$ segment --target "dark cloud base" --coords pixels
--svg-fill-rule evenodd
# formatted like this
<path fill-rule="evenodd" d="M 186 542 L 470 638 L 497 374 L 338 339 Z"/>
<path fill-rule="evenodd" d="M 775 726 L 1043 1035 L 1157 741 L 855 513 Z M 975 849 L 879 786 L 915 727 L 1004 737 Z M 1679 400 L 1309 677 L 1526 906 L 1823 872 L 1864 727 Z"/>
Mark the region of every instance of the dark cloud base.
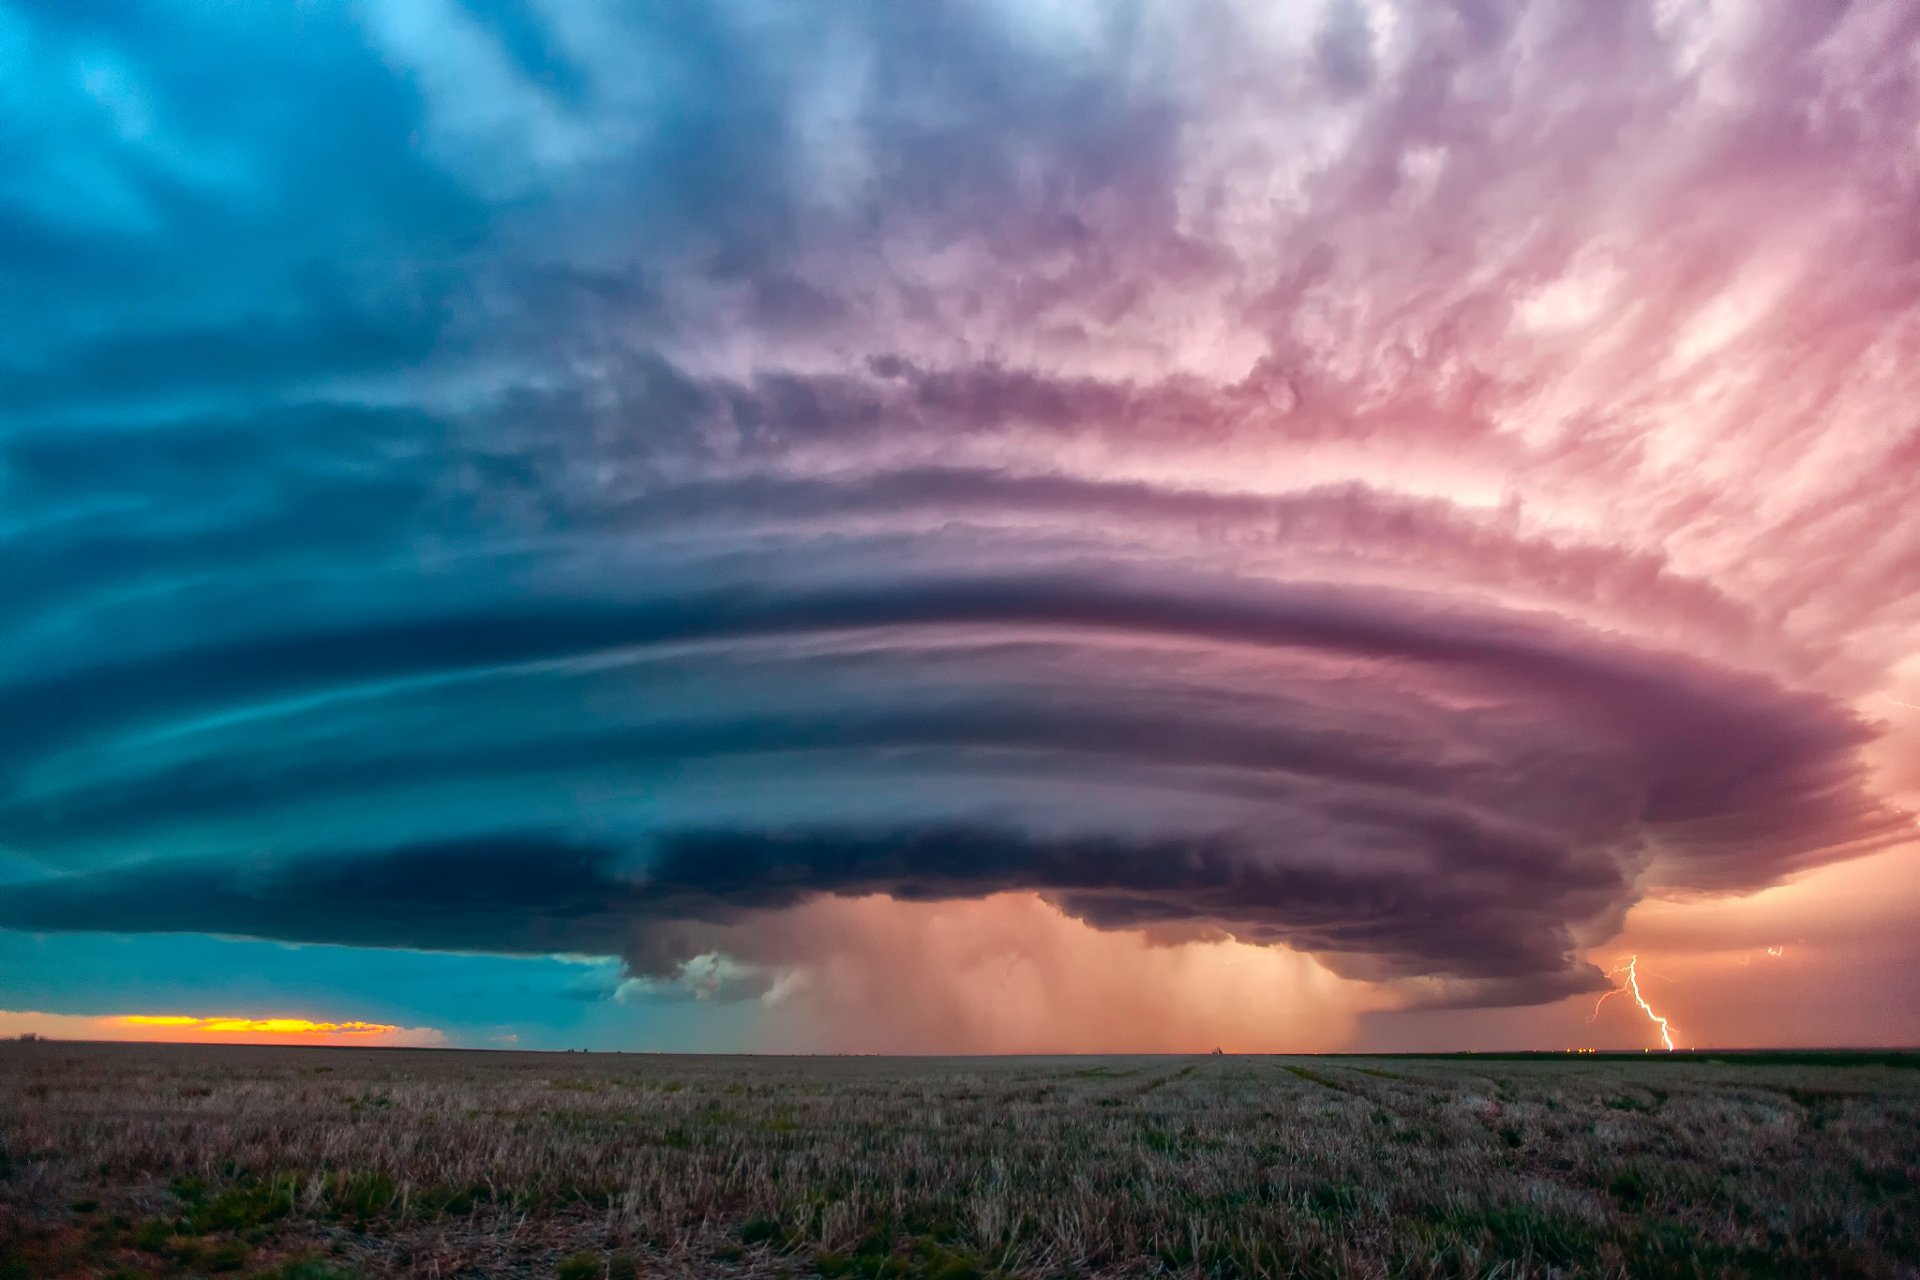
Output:
<path fill-rule="evenodd" d="M 752 955 L 751 919 L 827 893 L 931 901 L 1030 889 L 1048 895 L 1068 913 L 1100 927 L 1127 928 L 1212 921 L 1250 940 L 1284 942 L 1336 956 L 1336 966 L 1370 977 L 1429 975 L 1468 980 L 1508 1001 L 1531 1002 L 1594 987 L 1598 972 L 1572 960 L 1566 931 L 1525 906 L 1490 903 L 1479 893 L 1377 873 L 1286 867 L 1231 839 L 1134 841 L 1104 836 L 1045 842 L 1012 830 L 919 827 L 909 830 L 683 834 L 660 837 L 643 869 L 622 873 L 633 854 L 532 836 L 357 853 L 314 854 L 261 867 L 218 862 L 110 871 L 24 887 L 0 904 L 0 926 L 36 931 L 191 932 L 361 946 L 522 954 L 570 952 L 623 955 L 634 973 L 667 977 L 710 947 L 720 925 L 756 959 L 800 959 Z M 1569 875 L 1559 892 L 1620 892 L 1610 866 Z"/>

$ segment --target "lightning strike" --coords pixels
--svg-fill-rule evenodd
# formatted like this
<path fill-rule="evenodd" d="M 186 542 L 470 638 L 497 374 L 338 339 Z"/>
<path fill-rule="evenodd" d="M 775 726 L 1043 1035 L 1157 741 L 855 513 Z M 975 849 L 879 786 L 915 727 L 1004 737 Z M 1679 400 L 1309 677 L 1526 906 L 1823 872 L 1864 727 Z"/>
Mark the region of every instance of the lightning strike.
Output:
<path fill-rule="evenodd" d="M 1607 976 L 1619 981 L 1619 985 L 1605 993 L 1597 1000 L 1588 1022 L 1593 1022 L 1608 999 L 1618 994 L 1630 994 L 1641 1010 L 1658 1029 L 1665 1050 L 1672 1052 L 1675 1048 L 1670 1020 L 1655 1012 L 1642 993 L 1637 979 L 1637 954 L 1607 972 Z"/>
<path fill-rule="evenodd" d="M 1784 946 L 1775 945 L 1767 947 L 1766 952 L 1769 956 L 1778 957 L 1784 955 Z"/>

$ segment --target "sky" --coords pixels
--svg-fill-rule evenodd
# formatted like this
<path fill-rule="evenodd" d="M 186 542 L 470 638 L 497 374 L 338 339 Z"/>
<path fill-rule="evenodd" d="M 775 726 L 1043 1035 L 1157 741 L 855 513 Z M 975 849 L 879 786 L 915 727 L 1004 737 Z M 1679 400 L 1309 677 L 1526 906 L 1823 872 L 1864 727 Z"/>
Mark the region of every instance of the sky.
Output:
<path fill-rule="evenodd" d="M 1920 1043 L 1920 8 L 1904 0 L 1017 2 L 386 0 L 284 4 L 0 0 L 0 1034 L 588 1049 L 821 1052 L 1275 1051 L 1617 1047 L 1722 1046 Z"/>

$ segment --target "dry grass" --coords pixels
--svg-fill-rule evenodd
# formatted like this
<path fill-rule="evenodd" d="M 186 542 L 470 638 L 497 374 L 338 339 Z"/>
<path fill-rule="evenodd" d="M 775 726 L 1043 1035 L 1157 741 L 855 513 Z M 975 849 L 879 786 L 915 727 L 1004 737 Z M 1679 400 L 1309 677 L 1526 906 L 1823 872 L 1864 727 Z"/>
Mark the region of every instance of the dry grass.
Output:
<path fill-rule="evenodd" d="M 0 1276 L 351 1276 L 894 1275 L 1543 1276 L 1920 1276 L 1920 1071 L 1912 1059 L 1865 1062 L 1272 1058 L 770 1059 L 38 1044 L 0 1045 L 0 1260 Z"/>

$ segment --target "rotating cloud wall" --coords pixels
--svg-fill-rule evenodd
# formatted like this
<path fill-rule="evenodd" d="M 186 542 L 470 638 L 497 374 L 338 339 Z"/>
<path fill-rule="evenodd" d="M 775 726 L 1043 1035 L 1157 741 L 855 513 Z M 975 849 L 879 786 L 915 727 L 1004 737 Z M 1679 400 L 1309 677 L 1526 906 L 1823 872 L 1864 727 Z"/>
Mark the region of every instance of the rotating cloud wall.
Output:
<path fill-rule="evenodd" d="M 1414 1005 L 1529 1005 L 1606 987 L 1588 956 L 1646 895 L 1744 893 L 1908 838 L 1911 740 L 1884 703 L 1920 685 L 1920 427 L 1917 94 L 1912 6 L 1321 5 L 1316 7 L 720 6 L 708 10 L 450 3 L 249 14 L 38 12 L 5 19 L 54 121 L 16 139 L 5 192 L 12 256 L 0 518 L 0 844 L 25 868 L 0 903 L 0 927 L 38 931 L 191 932 L 387 948 L 619 956 L 639 987 L 776 1003 L 857 933 L 938 903 L 1000 903 L 1031 930 L 1089 928 L 1146 940 L 1160 958 L 1229 937 Z M 938 990 L 945 960 L 874 941 L 864 972 L 908 961 L 915 989 Z"/>

